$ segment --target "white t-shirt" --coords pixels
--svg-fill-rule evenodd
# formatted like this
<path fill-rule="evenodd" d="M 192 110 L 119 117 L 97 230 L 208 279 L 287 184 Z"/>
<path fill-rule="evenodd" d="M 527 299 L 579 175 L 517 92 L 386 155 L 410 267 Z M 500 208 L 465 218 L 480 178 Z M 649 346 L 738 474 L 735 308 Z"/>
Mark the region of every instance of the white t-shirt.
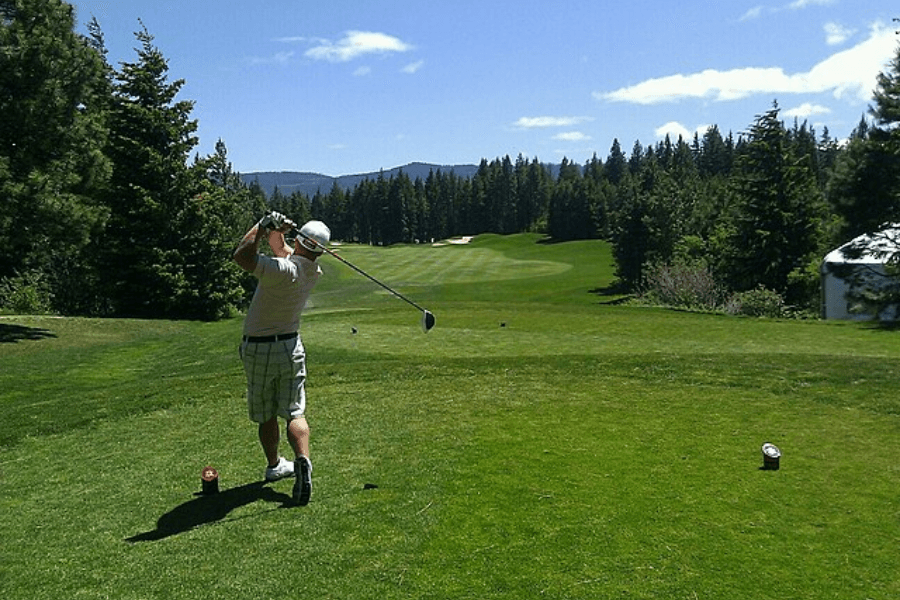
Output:
<path fill-rule="evenodd" d="M 322 272 L 318 264 L 302 256 L 291 256 L 287 258 L 275 258 L 259 254 L 257 265 L 253 273 L 259 280 L 244 323 L 244 335 L 253 336 L 267 336 L 298 331 L 300 323 L 300 316 L 310 294 Z"/>

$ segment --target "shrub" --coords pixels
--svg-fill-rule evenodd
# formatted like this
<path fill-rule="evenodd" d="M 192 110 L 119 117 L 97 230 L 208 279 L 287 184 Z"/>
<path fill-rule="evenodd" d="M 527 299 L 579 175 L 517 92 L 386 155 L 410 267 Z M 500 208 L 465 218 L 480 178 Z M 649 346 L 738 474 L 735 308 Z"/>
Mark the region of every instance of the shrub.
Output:
<path fill-rule="evenodd" d="M 18 314 L 44 314 L 52 312 L 52 305 L 53 295 L 50 289 L 50 285 L 42 271 L 33 270 L 0 279 L 0 308 Z"/>
<path fill-rule="evenodd" d="M 711 310 L 717 310 L 721 305 L 725 297 L 725 291 L 717 282 L 706 264 L 700 261 L 686 262 L 680 261 L 673 264 L 650 265 L 646 269 L 641 291 L 642 298 L 647 302 L 679 308 Z"/>
<path fill-rule="evenodd" d="M 779 294 L 761 285 L 755 289 L 733 294 L 728 300 L 725 307 L 725 312 L 729 314 L 762 317 L 780 317 L 784 315 L 785 307 L 783 298 Z"/>
<path fill-rule="evenodd" d="M 785 291 L 785 301 L 793 306 L 793 310 L 800 313 L 805 312 L 817 314 L 821 311 L 821 275 L 820 270 L 821 258 L 815 257 L 802 266 L 796 268 L 788 274 L 787 287 Z"/>

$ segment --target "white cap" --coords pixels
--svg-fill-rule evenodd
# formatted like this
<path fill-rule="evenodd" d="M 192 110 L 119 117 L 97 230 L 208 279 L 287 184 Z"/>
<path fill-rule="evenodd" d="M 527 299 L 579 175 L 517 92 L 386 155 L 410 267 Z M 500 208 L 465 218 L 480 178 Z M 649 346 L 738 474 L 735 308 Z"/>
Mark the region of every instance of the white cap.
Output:
<path fill-rule="evenodd" d="M 315 253 L 322 253 L 324 247 L 328 245 L 330 241 L 330 229 L 322 222 L 315 219 L 304 224 L 299 231 L 298 241 L 307 249 Z M 316 243 L 310 241 L 314 239 Z"/>

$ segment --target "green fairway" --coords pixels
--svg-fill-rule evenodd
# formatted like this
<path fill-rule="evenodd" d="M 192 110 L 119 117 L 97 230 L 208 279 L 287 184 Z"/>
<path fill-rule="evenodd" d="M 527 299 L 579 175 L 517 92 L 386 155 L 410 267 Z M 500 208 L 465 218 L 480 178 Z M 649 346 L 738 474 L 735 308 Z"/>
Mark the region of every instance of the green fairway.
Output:
<path fill-rule="evenodd" d="M 313 496 L 307 508 L 290 507 L 291 481 L 262 485 L 264 460 L 244 405 L 244 378 L 237 352 L 241 319 L 215 323 L 0 317 L 0 597 L 16 600 L 76 598 L 169 599 L 597 598 L 732 599 L 888 599 L 900 597 L 900 341 L 897 333 L 865 324 L 739 318 L 618 305 L 600 292 L 614 282 L 610 249 L 601 241 L 543 244 L 538 236 L 478 236 L 471 245 L 372 247 L 342 246 L 342 256 L 435 313 L 437 326 L 423 335 L 418 311 L 328 256 L 321 258 L 325 276 L 311 299 L 302 332 L 309 356 L 309 420 L 312 428 Z M 220 494 L 200 497 L 200 472 L 208 464 L 220 470 Z M 760 446 L 769 440 L 782 448 L 781 470 L 764 472 Z"/>

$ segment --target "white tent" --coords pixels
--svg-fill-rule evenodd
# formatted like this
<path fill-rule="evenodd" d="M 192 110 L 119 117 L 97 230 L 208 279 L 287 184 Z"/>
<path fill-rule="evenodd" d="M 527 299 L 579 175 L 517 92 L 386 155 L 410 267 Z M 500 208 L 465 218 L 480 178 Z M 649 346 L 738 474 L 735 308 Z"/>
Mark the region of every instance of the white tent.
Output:
<path fill-rule="evenodd" d="M 872 319 L 874 315 L 853 311 L 854 302 L 846 297 L 853 288 L 854 283 L 841 277 L 840 270 L 852 271 L 854 276 L 862 281 L 862 286 L 879 286 L 885 274 L 885 266 L 889 257 L 882 253 L 892 253 L 900 251 L 900 224 L 895 224 L 877 233 L 860 236 L 827 254 L 821 266 L 822 294 L 822 319 Z M 881 320 L 893 320 L 900 317 L 900 308 L 895 306 L 878 315 Z M 846 256 L 844 252 L 853 248 L 862 251 Z"/>

